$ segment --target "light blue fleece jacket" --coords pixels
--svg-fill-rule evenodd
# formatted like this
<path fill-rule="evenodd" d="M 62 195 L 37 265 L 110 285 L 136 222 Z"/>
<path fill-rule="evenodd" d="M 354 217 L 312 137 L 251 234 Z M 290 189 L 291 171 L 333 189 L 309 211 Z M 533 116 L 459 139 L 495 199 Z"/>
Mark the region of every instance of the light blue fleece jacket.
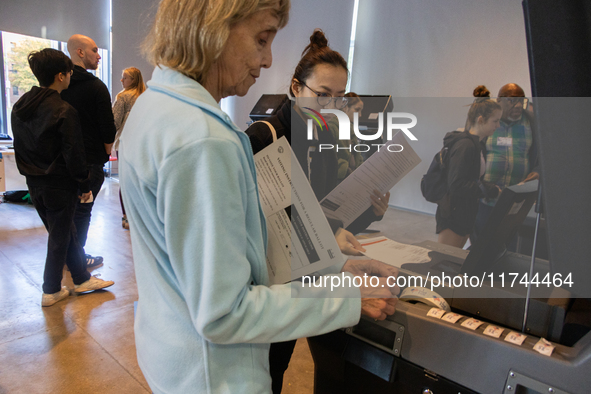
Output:
<path fill-rule="evenodd" d="M 148 90 L 139 97 L 127 121 L 121 144 L 121 188 L 130 225 L 139 299 L 135 323 L 135 336 L 139 366 L 154 393 L 267 393 L 271 391 L 268 360 L 269 343 L 325 333 L 343 327 L 355 325 L 359 321 L 361 305 L 358 288 L 346 289 L 343 293 L 352 298 L 331 298 L 330 289 L 311 289 L 288 285 L 269 286 L 265 259 L 266 229 L 258 198 L 255 168 L 248 137 L 232 123 L 213 98 L 200 84 L 177 72 L 166 68 L 156 68 Z"/>

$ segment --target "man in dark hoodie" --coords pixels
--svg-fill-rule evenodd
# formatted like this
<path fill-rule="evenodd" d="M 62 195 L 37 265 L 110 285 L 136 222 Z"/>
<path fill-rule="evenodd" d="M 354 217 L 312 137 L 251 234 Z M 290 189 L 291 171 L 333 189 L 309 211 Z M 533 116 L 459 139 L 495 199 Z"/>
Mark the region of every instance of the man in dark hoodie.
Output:
<path fill-rule="evenodd" d="M 90 38 L 76 33 L 68 40 L 67 47 L 74 66 L 74 71 L 69 88 L 61 94 L 62 98 L 76 109 L 80 118 L 82 133 L 86 155 L 86 160 L 89 170 L 90 188 L 95 201 L 104 181 L 104 175 L 103 168 L 109 157 L 116 133 L 109 91 L 102 81 L 86 70 L 96 70 L 100 59 L 96 43 Z M 80 244 L 85 247 L 92 209 L 94 202 L 86 204 L 78 203 L 74 218 Z M 92 268 L 102 265 L 103 258 L 99 256 L 93 256 L 86 254 L 87 267 Z"/>
<path fill-rule="evenodd" d="M 63 53 L 55 49 L 47 48 L 40 51 L 31 53 L 28 58 L 29 64 L 41 87 L 34 87 L 19 99 L 12 111 L 12 127 L 14 135 L 15 158 L 20 173 L 25 176 L 33 203 L 49 234 L 43 286 L 42 306 L 50 306 L 69 296 L 69 290 L 61 285 L 64 263 L 70 269 L 76 293 L 96 290 L 111 286 L 114 282 L 91 277 L 86 268 L 84 252 L 77 240 L 73 217 L 77 199 L 85 204 L 93 198 L 90 190 L 79 121 L 76 111 L 68 104 L 61 99 L 59 93 L 68 87 L 73 67 L 71 60 Z M 78 188 L 83 194 L 78 198 Z"/>

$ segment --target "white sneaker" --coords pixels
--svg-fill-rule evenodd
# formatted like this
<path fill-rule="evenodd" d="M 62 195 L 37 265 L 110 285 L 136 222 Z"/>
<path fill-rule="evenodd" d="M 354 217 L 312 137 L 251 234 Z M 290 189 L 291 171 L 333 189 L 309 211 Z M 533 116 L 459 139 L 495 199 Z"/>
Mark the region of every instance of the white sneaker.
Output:
<path fill-rule="evenodd" d="M 47 294 L 43 293 L 42 298 L 42 304 L 41 302 L 42 307 L 45 307 L 53 305 L 58 302 L 66 298 L 70 295 L 68 288 L 64 286 L 60 291 L 52 294 Z"/>
<path fill-rule="evenodd" d="M 75 292 L 80 293 L 97 290 L 109 287 L 115 283 L 112 281 L 106 281 L 101 279 L 96 276 L 93 276 L 88 280 L 79 285 L 75 285 Z"/>

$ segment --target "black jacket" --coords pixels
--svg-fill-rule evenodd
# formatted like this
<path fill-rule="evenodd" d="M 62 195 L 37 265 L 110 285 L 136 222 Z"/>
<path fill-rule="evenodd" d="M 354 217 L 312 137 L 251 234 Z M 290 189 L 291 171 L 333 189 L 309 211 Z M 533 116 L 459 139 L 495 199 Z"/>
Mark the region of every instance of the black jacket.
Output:
<path fill-rule="evenodd" d="M 499 189 L 492 183 L 484 181 L 480 177 L 481 153 L 486 159 L 486 149 L 484 143 L 480 141 L 478 136 L 462 131 L 454 131 L 446 134 L 444 138 L 444 147 L 449 147 L 445 160 L 447 171 L 448 190 L 449 200 L 444 204 L 439 204 L 438 211 L 444 217 L 451 217 L 453 221 L 463 227 L 471 229 L 476 219 L 478 208 L 478 202 L 480 198 L 497 198 Z"/>
<path fill-rule="evenodd" d="M 494 184 L 481 180 L 480 173 L 481 155 L 486 158 L 485 144 L 480 141 L 478 136 L 466 132 L 458 131 L 454 131 L 446 134 L 444 138 L 444 146 L 450 147 L 446 157 L 447 175 L 449 192 L 453 197 L 469 199 L 490 198 L 495 198 L 498 194 L 498 190 Z"/>
<path fill-rule="evenodd" d="M 296 131 L 292 133 L 292 102 L 290 101 L 283 105 L 275 116 L 264 119 L 273 125 L 276 131 L 278 139 L 285 136 L 291 146 L 298 161 L 310 183 L 319 202 L 337 186 L 338 160 L 335 152 L 331 150 L 320 153 L 318 149 L 318 144 L 329 144 L 336 145 L 333 135 L 330 131 L 322 129 L 319 135 L 319 141 L 310 141 L 306 139 L 307 127 L 303 119 L 299 116 L 293 120 L 294 127 Z M 251 145 L 255 154 L 273 142 L 273 136 L 268 126 L 263 123 L 254 123 L 245 131 L 250 139 Z M 375 215 L 371 207 L 346 228 L 353 234 L 361 232 L 373 222 L 382 218 Z M 311 153 L 310 177 L 308 171 L 308 147 L 316 147 L 316 152 Z M 343 225 L 340 221 L 328 220 L 334 232 Z"/>
<path fill-rule="evenodd" d="M 79 115 L 86 154 L 86 160 L 88 164 L 103 164 L 108 161 L 109 157 L 105 150 L 104 144 L 110 144 L 114 142 L 116 132 L 109 91 L 103 82 L 80 66 L 75 66 L 69 88 L 61 92 L 62 98 L 76 109 Z"/>
<path fill-rule="evenodd" d="M 53 89 L 34 87 L 30 91 L 22 96 L 13 107 L 11 118 L 14 141 L 16 163 L 20 173 L 27 178 L 27 183 L 31 186 L 48 186 L 64 189 L 75 189 L 79 187 L 83 193 L 89 192 L 88 173 L 86 165 L 84 148 L 78 116 L 74 108 L 61 99 L 57 91 Z"/>
<path fill-rule="evenodd" d="M 283 105 L 276 116 L 265 119 L 273 125 L 277 133 L 277 139 L 285 136 L 290 144 L 295 155 L 306 176 L 309 180 L 318 200 L 321 200 L 337 186 L 337 159 L 335 151 L 331 151 L 319 153 L 318 144 L 335 144 L 332 134 L 323 129 L 319 134 L 319 141 L 307 140 L 306 135 L 307 127 L 303 119 L 299 116 L 293 119 L 294 134 L 292 131 L 292 105 L 291 101 Z M 273 142 L 273 137 L 267 125 L 263 123 L 255 123 L 249 127 L 246 132 L 250 138 L 254 153 L 258 152 Z M 310 175 L 308 165 L 308 151 L 309 147 L 314 147 L 316 152 L 311 152 Z"/>

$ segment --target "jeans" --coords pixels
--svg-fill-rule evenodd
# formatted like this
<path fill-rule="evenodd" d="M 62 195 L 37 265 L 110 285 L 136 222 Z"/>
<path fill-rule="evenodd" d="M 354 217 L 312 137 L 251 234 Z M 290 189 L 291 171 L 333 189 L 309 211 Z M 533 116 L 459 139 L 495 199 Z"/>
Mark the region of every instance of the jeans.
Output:
<path fill-rule="evenodd" d="M 83 248 L 86 244 L 87 236 L 91 218 L 91 212 L 95 201 L 104 181 L 103 164 L 92 164 L 87 166 L 89 170 L 90 187 L 93 197 L 93 203 L 81 203 L 78 199 L 74 215 L 74 224 L 75 224 L 78 236 L 78 241 Z"/>
<path fill-rule="evenodd" d="M 80 284 L 91 278 L 86 269 L 84 251 L 77 240 L 76 231 L 73 221 L 74 211 L 78 198 L 75 190 L 58 189 L 46 186 L 28 187 L 32 201 L 49 234 L 48 239 L 46 260 L 44 273 L 43 292 L 47 294 L 52 294 L 60 291 L 64 264 L 68 266 L 75 284 Z"/>

